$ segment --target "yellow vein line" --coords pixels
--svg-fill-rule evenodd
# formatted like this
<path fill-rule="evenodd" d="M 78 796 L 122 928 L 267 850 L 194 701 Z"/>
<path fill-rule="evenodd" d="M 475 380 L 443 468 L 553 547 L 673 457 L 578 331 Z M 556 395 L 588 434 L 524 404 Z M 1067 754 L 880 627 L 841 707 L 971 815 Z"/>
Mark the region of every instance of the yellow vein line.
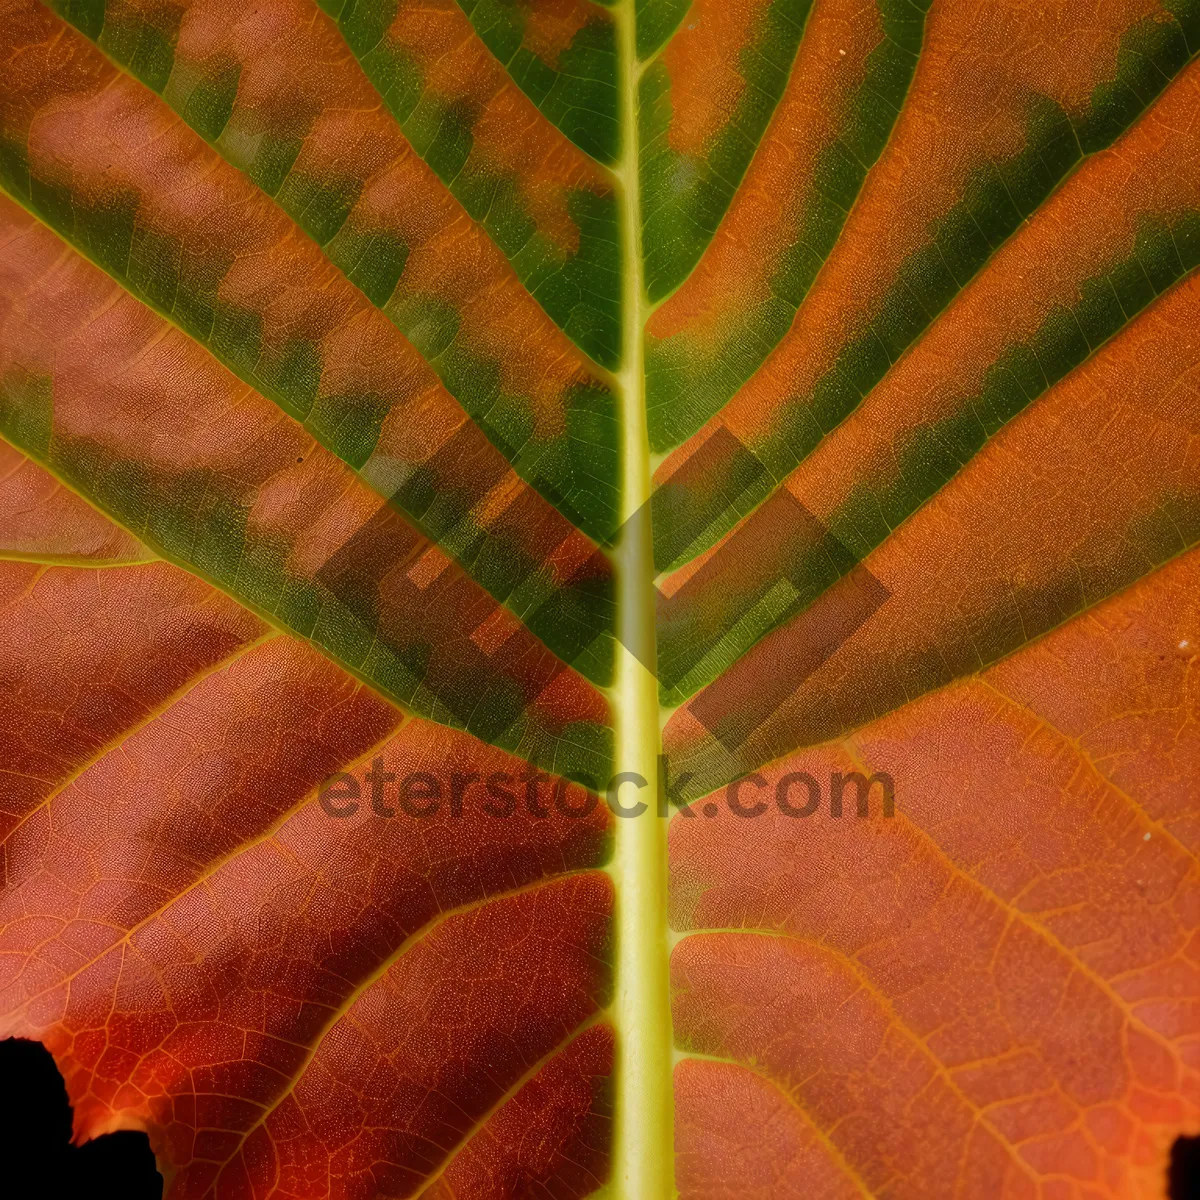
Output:
<path fill-rule="evenodd" d="M 616 944 L 614 1022 L 618 1031 L 615 1120 L 612 1156 L 612 1185 L 622 1200 L 664 1200 L 674 1195 L 671 1047 L 666 910 L 667 857 L 664 821 L 657 815 L 659 730 L 658 683 L 642 661 L 653 654 L 655 627 L 653 555 L 648 503 L 650 495 L 649 444 L 646 421 L 643 332 L 646 317 L 639 186 L 638 95 L 635 0 L 622 0 L 612 9 L 617 31 L 620 81 L 619 106 L 622 154 L 616 173 L 621 187 L 623 360 L 620 376 L 623 476 L 621 502 L 623 533 L 613 559 L 617 588 L 616 682 L 611 697 L 615 718 L 615 764 L 617 773 L 634 777 L 619 796 L 622 804 L 644 803 L 642 814 L 617 818 L 611 874 L 616 892 L 615 928 Z"/>
<path fill-rule="evenodd" d="M 252 392 L 274 408 L 281 420 L 293 422 L 311 438 L 313 443 L 341 463 L 360 484 L 383 503 L 395 510 L 399 516 L 419 534 L 441 550 L 482 590 L 487 591 L 472 573 L 471 565 L 449 548 L 449 534 L 440 539 L 425 531 L 417 517 L 403 509 L 359 468 L 354 466 L 339 453 L 324 442 L 316 433 L 311 423 L 311 413 L 301 418 L 293 416 L 280 401 L 270 394 L 264 379 L 246 372 L 241 365 L 235 363 L 218 353 L 210 343 L 202 340 L 179 324 L 173 308 L 167 309 L 147 296 L 130 278 L 117 274 L 106 264 L 97 259 L 88 248 L 51 226 L 32 206 L 32 197 L 21 196 L 0 185 L 0 192 L 5 194 L 33 217 L 40 227 L 64 244 L 64 254 L 60 258 L 75 256 L 92 265 L 114 283 L 115 289 L 101 313 L 127 296 L 163 320 L 164 327 L 156 340 L 160 340 L 170 331 L 176 331 L 198 347 L 223 369 L 244 383 Z M 116 73 L 104 90 L 117 87 L 120 80 L 124 79 L 154 96 L 180 125 L 199 138 L 212 150 L 220 163 L 244 176 L 244 172 L 227 159 L 216 143 L 210 142 L 189 126 L 180 114 L 159 94 L 150 89 L 124 65 L 109 56 L 105 49 L 63 18 L 58 17 L 63 23 L 63 28 L 56 31 L 56 41 L 64 41 L 76 36 L 81 37 L 113 66 Z M 130 528 L 122 523 L 109 510 L 101 508 L 88 497 L 81 494 L 54 473 L 46 462 L 36 458 L 19 445 L 14 447 L 51 474 L 59 484 L 123 529 L 140 542 L 147 543 L 146 534 Z M 191 564 L 168 554 L 161 546 L 147 544 L 162 560 L 181 566 L 205 579 L 224 592 L 224 585 L 217 583 Z M 429 359 L 410 343 L 402 330 L 392 322 L 386 311 L 377 307 L 363 294 L 371 309 L 382 314 L 392 325 L 398 335 L 430 369 L 440 381 L 440 376 Z M 311 241 L 310 237 L 294 217 L 278 203 L 276 196 L 263 192 L 265 196 L 283 213 L 292 224 L 296 233 Z M 581 348 L 576 347 L 587 361 L 589 367 L 602 377 L 609 386 L 613 385 L 614 375 L 593 361 Z M 513 463 L 501 453 L 511 474 L 548 504 L 551 504 L 532 483 L 517 473 Z M 362 291 L 325 253 L 322 246 L 313 242 L 323 259 L 335 268 L 344 280 L 357 290 Z M 478 427 L 478 423 L 467 411 L 458 397 L 450 393 L 443 381 L 442 386 L 467 420 Z M 342 667 L 354 673 L 371 687 L 378 691 L 377 685 L 343 662 L 338 662 Z M 505 601 L 496 600 L 497 604 L 521 620 Z M 540 308 L 540 303 L 518 278 L 518 283 Z M 480 523 L 480 528 L 493 537 L 495 531 L 488 525 Z M 364 72 L 364 78 L 374 90 L 374 84 Z M 540 642 L 522 621 L 522 625 L 530 635 Z M 380 691 L 393 704 L 399 703 L 393 698 Z M 487 507 L 486 498 L 475 507 Z M 469 515 L 472 519 L 478 519 L 474 508 Z M 252 607 L 247 600 L 239 600 L 245 607 Z M 490 239 L 490 234 L 479 225 L 481 232 Z M 463 209 L 464 214 L 470 221 L 475 220 Z M 97 314 L 93 313 L 89 319 L 94 320 Z M 151 347 L 142 347 L 143 353 Z M 286 630 L 298 636 L 294 630 Z M 507 263 L 507 256 L 501 255 Z M 372 175 L 365 182 L 370 182 Z"/>
<path fill-rule="evenodd" d="M 951 873 L 996 905 L 999 910 L 1026 927 L 1058 953 L 1084 977 L 1094 984 L 1127 1019 L 1168 1053 L 1184 1078 L 1193 1073 L 1174 1043 L 1141 1019 L 1108 981 L 1037 919 L 1004 899 L 956 863 L 931 834 L 902 812 L 897 812 L 896 819 L 901 820 L 930 851 L 933 856 L 947 867 Z M 847 744 L 847 752 L 861 771 L 868 769 L 860 750 L 852 750 Z"/>
<path fill-rule="evenodd" d="M 1004 703 L 1033 717 L 1041 728 L 1050 732 L 1071 748 L 1087 769 L 1091 771 L 1099 781 L 1129 803 L 1141 816 L 1146 824 L 1153 826 L 1165 839 L 1173 843 L 1189 860 L 1196 861 L 1200 858 L 1193 850 L 1182 842 L 1163 824 L 1162 820 L 1151 815 L 1142 803 L 1115 783 L 1107 772 L 1100 767 L 1078 739 L 1070 735 L 1044 715 L 1015 698 L 993 683 L 981 673 L 972 677 Z"/>
<path fill-rule="evenodd" d="M 347 994 L 332 1012 L 327 1022 L 308 1048 L 304 1058 L 295 1070 L 288 1087 L 271 1101 L 254 1125 L 247 1129 L 224 1163 L 230 1162 L 253 1132 L 261 1126 L 288 1096 L 292 1095 L 318 1054 L 326 1038 L 349 1013 L 361 997 L 388 974 L 399 960 L 435 933 L 442 926 L 454 918 L 479 910 L 492 903 L 504 901 L 544 889 L 565 880 L 594 873 L 596 869 L 590 867 L 574 869 L 539 879 L 525 885 L 489 895 L 437 913 L 417 929 L 403 939 L 397 948 L 382 959 L 379 965 Z M 602 1010 L 589 1019 L 590 1024 L 603 1016 L 606 1010 Z M 554 1057 L 555 1049 L 547 1058 Z"/>
<path fill-rule="evenodd" d="M 32 551 L 28 552 L 13 550 L 0 552 L 0 562 L 11 562 L 30 563 L 52 568 L 60 568 L 88 570 L 152 565 L 163 560 L 156 555 L 145 558 L 117 559 L 91 559 L 81 556 L 55 556 Z"/>
<path fill-rule="evenodd" d="M 164 548 L 147 542 L 145 533 L 135 530 L 63 479 L 49 462 L 29 455 L 30 459 L 54 478 L 61 486 L 137 540 L 149 545 L 168 564 L 207 584 L 215 591 L 287 636 L 308 646 L 365 686 L 373 694 L 408 717 L 421 717 L 444 727 L 451 728 L 435 716 L 416 713 L 396 697 L 382 690 L 382 686 L 359 667 L 335 656 L 333 651 L 282 622 L 276 613 L 230 590 L 230 586 L 211 577 L 195 563 L 173 555 Z M 52 228 L 43 225 L 49 234 L 62 240 Z M 40 575 L 28 584 L 25 594 L 33 587 Z M 13 603 L 21 597 L 13 597 L 8 603 Z M 290 419 L 280 410 L 282 419 Z M 68 245 L 66 249 L 78 254 Z M 27 452 L 17 445 L 22 454 Z M 126 293 L 136 300 L 132 293 Z"/>
<path fill-rule="evenodd" d="M 998 658 L 979 665 L 973 670 L 951 678 L 944 683 L 904 697 L 885 711 L 877 712 L 856 724 L 848 726 L 842 733 L 824 742 L 799 744 L 746 770 L 767 770 L 786 761 L 801 750 L 839 744 L 854 758 L 851 739 L 863 730 L 924 698 L 948 692 L 968 681 L 981 678 L 984 673 L 1046 640 L 1057 632 L 1152 579 L 1174 562 L 1194 552 L 1200 553 L 1200 538 L 1194 544 L 1186 545 L 1150 567 L 1145 573 L 1112 591 L 1089 601 L 1085 598 L 1083 606 Z M 788 700 L 775 711 L 782 712 Z M 726 785 L 721 783 L 713 792 Z M 689 698 L 679 708 L 690 702 Z"/>
<path fill-rule="evenodd" d="M 936 1055 L 926 1042 L 897 1011 L 891 998 L 869 978 L 863 966 L 852 956 L 814 937 L 805 936 L 788 930 L 774 930 L 753 928 L 689 929 L 684 937 L 696 934 L 726 935 L 733 934 L 748 934 L 754 936 L 765 936 L 817 947 L 843 964 L 861 988 L 878 1003 L 887 1015 L 891 1024 L 898 1028 L 910 1042 L 922 1052 L 934 1069 L 935 1073 L 975 1116 L 977 1122 L 985 1125 L 1006 1148 L 1015 1164 L 1036 1184 L 1043 1182 L 1045 1177 L 1037 1173 L 1020 1156 L 1017 1148 L 988 1117 L 985 1110 L 980 1108 L 963 1090 L 954 1078 L 949 1067 Z"/>
<path fill-rule="evenodd" d="M 279 815 L 257 836 L 240 844 L 212 862 L 189 884 L 134 924 L 119 938 L 74 970 L 23 1001 L 15 1011 L 22 1011 L 39 998 L 70 983 L 101 959 L 120 948 L 127 947 L 136 933 L 160 917 L 178 901 L 210 880 L 228 863 L 272 839 L 293 816 L 316 796 L 320 784 L 305 792 L 299 800 Z M 363 753 L 343 766 L 342 771 L 351 772 L 371 759 L 402 727 L 399 723 Z"/>
<path fill-rule="evenodd" d="M 206 679 L 226 669 L 247 654 L 280 635 L 273 627 L 254 640 L 242 644 L 224 658 L 207 666 L 183 682 L 177 690 L 97 749 L 91 757 L 79 764 L 48 793 L 5 834 L 0 846 L 0 850 L 6 849 L 11 838 L 22 826 L 110 753 L 171 709 Z"/>
<path fill-rule="evenodd" d="M 870 1190 L 858 1171 L 849 1161 L 827 1132 L 820 1126 L 800 1099 L 779 1081 L 764 1071 L 732 1057 L 689 1051 L 679 1051 L 679 1061 L 693 1060 L 718 1063 L 734 1067 L 762 1080 L 786 1100 L 799 1115 L 806 1127 L 812 1130 L 830 1159 L 867 1200 L 874 1200 L 875 1194 Z"/>
<path fill-rule="evenodd" d="M 565 1052 L 584 1034 L 607 1021 L 609 1017 L 609 1010 L 603 1009 L 596 1012 L 573 1030 L 550 1051 L 524 1072 L 518 1080 L 483 1114 L 472 1125 L 471 1129 L 447 1153 L 443 1162 L 436 1171 L 425 1179 L 422 1195 L 441 1178 L 476 1135 L 482 1131 L 490 1120 L 554 1059 Z"/>
<path fill-rule="evenodd" d="M 1035 209 L 1027 216 L 1000 242 L 994 247 L 967 281 L 956 290 L 950 301 L 931 317 L 926 325 L 901 351 L 902 358 L 931 336 L 936 328 L 947 319 L 958 298 L 966 294 L 985 274 L 1002 249 L 1021 235 L 1026 227 L 1063 191 L 1076 174 L 1092 160 L 1113 148 L 1109 146 L 1087 153 L 1073 165 Z M 1107 338 L 1093 346 L 1088 342 L 1088 354 L 1061 379 L 1049 385 L 1027 403 L 1022 412 L 1028 411 L 1096 357 L 1105 346 L 1121 337 L 1132 325 L 1136 323 L 1165 296 L 1187 280 L 1198 269 L 1192 268 L 1168 285 L 1162 292 L 1157 292 L 1147 304 L 1131 316 L 1123 313 L 1125 319 L 1121 326 Z M 769 493 L 756 502 L 749 512 L 743 514 L 728 532 L 732 533 L 747 523 L 757 510 L 786 485 L 786 479 L 796 471 L 830 440 L 836 430 L 864 406 L 872 394 L 884 384 L 896 364 L 889 360 L 889 367 L 858 401 L 853 410 L 840 420 L 834 428 L 823 432 L 820 439 L 807 453 L 798 465 L 781 478 L 776 479 Z M 1148 118 L 1175 81 L 1180 79 L 1197 56 L 1193 56 L 1179 70 L 1166 85 L 1134 118 L 1122 131 L 1122 136 Z M 958 466 L 954 473 L 929 496 L 923 499 L 913 511 L 906 515 L 896 527 L 889 530 L 889 536 L 915 515 L 954 481 L 957 477 L 982 450 L 982 446 Z M 1020 418 L 1020 412 L 987 438 L 985 442 L 990 443 L 1007 427 Z M 716 422 L 735 397 L 731 396 L 710 420 Z M 685 446 L 702 431 L 696 434 L 668 452 L 673 453 Z M 859 199 L 866 190 L 865 181 L 850 211 L 858 206 Z M 760 364 L 749 379 L 754 379 L 764 366 Z M 698 551 L 688 562 L 692 561 L 705 551 Z M 876 161 L 876 165 L 883 159 L 886 148 Z M 850 220 L 849 214 L 843 224 L 843 230 Z M 828 261 L 836 251 L 836 247 L 824 261 Z M 688 563 L 680 563 L 675 569 L 681 569 Z M 1051 315 L 1052 307 L 1047 309 L 1047 317 Z M 792 332 L 793 324 L 784 338 Z M 784 339 L 775 344 L 780 346 Z M 797 319 L 801 310 L 797 309 Z M 748 380 L 740 386 L 745 387 Z"/>

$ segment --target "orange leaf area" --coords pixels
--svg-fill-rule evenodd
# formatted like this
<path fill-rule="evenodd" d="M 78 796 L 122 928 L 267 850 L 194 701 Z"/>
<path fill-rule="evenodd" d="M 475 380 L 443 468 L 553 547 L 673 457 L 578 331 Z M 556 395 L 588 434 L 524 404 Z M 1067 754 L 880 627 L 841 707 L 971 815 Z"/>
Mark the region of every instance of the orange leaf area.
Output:
<path fill-rule="evenodd" d="M 672 957 L 676 1038 L 689 1057 L 675 1071 L 680 1186 L 687 1197 L 821 1195 L 1161 1198 L 1169 1146 L 1180 1131 L 1200 1128 L 1200 880 L 1198 840 L 1200 555 L 1194 551 L 989 670 L 926 696 L 834 743 L 801 752 L 751 777 L 740 789 L 743 806 L 765 798 L 769 808 L 759 820 L 675 816 L 671 841 L 673 925 L 687 933 Z M 873 784 L 868 818 L 857 817 L 857 775 L 893 780 L 895 816 L 880 815 L 881 783 Z M 774 804 L 779 788 L 794 806 L 810 799 L 809 777 L 821 801 L 807 820 L 783 815 Z M 840 819 L 829 811 L 835 773 L 852 781 Z"/>
<path fill-rule="evenodd" d="M 613 1041 L 603 1017 L 609 990 L 611 883 L 600 867 L 609 852 L 608 812 L 578 786 L 540 777 L 545 818 L 516 802 L 505 820 L 490 814 L 484 780 L 506 780 L 520 797 L 526 764 L 465 734 L 403 715 L 307 646 L 274 631 L 199 580 L 166 563 L 50 566 L 0 561 L 6 636 L 0 661 L 0 736 L 6 772 L 0 941 L 2 1033 L 41 1039 L 66 1078 L 78 1140 L 119 1128 L 146 1128 L 175 1196 L 246 1195 L 514 1194 L 535 1182 L 562 1195 L 588 1195 L 607 1175 Z M 9 477 L 25 480 L 0 527 L 23 539 L 61 495 L 48 475 L 8 451 Z M 120 543 L 122 532 L 98 517 L 59 537 L 65 557 Z M 438 812 L 412 816 L 400 806 L 414 777 L 450 789 Z M 339 798 L 353 787 L 364 801 L 348 816 Z"/>
<path fill-rule="evenodd" d="M 62 1076 L 77 1142 L 146 1136 L 168 1200 L 1166 1200 L 1179 1146 L 1200 1150 L 1200 0 L 0 0 L 0 1036 L 41 1042 Z"/>

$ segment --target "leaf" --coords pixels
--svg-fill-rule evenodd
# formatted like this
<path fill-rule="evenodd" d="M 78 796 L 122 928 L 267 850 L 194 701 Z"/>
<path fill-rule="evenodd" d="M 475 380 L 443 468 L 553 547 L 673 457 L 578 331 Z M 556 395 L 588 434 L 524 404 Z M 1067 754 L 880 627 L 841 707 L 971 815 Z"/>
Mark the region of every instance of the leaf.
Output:
<path fill-rule="evenodd" d="M 146 1130 L 171 1197 L 432 1198 L 1163 1197 L 1174 1140 L 1200 1131 L 1200 736 L 1200 276 L 1200 9 L 1190 0 L 1015 5 L 996 0 L 260 0 L 1 0 L 0 40 L 0 1033 L 42 1040 L 64 1074 L 79 1143 L 116 1129 Z"/>

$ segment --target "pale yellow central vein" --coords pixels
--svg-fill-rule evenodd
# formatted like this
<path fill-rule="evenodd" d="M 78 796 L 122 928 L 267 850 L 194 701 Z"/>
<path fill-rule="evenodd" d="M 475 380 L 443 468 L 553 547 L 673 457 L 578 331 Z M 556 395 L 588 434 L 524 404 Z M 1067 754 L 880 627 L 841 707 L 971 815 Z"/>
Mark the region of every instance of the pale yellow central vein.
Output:
<path fill-rule="evenodd" d="M 614 711 L 616 780 L 628 776 L 615 795 L 624 809 L 645 805 L 637 816 L 618 817 L 612 874 L 616 893 L 616 948 L 613 1017 L 617 1035 L 616 1114 L 612 1166 L 613 1194 L 624 1200 L 669 1200 L 674 1194 L 671 1075 L 672 1049 L 667 967 L 669 951 L 666 918 L 666 821 L 658 816 L 659 711 L 657 681 L 645 662 L 653 662 L 655 606 L 653 558 L 649 515 L 650 469 L 643 367 L 643 329 L 648 312 L 642 265 L 637 128 L 638 80 L 634 0 L 622 0 L 613 10 L 618 33 L 622 154 L 615 172 L 620 190 L 623 232 L 623 366 L 618 374 L 622 411 L 622 535 L 616 550 L 618 654 L 616 682 L 610 696 Z"/>

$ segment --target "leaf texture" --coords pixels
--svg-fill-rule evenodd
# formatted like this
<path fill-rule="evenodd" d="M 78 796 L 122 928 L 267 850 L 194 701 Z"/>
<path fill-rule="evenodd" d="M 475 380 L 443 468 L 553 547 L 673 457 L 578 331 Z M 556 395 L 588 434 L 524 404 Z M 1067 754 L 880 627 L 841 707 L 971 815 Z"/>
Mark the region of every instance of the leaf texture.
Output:
<path fill-rule="evenodd" d="M 1162 1200 L 1173 1141 L 1200 1132 L 1200 186 L 1200 5 L 1187 0 L 115 0 L 0 0 L 0 1032 L 44 1041 L 64 1075 L 79 1142 L 129 1127 L 147 1132 L 171 1200 L 799 1200 Z"/>

